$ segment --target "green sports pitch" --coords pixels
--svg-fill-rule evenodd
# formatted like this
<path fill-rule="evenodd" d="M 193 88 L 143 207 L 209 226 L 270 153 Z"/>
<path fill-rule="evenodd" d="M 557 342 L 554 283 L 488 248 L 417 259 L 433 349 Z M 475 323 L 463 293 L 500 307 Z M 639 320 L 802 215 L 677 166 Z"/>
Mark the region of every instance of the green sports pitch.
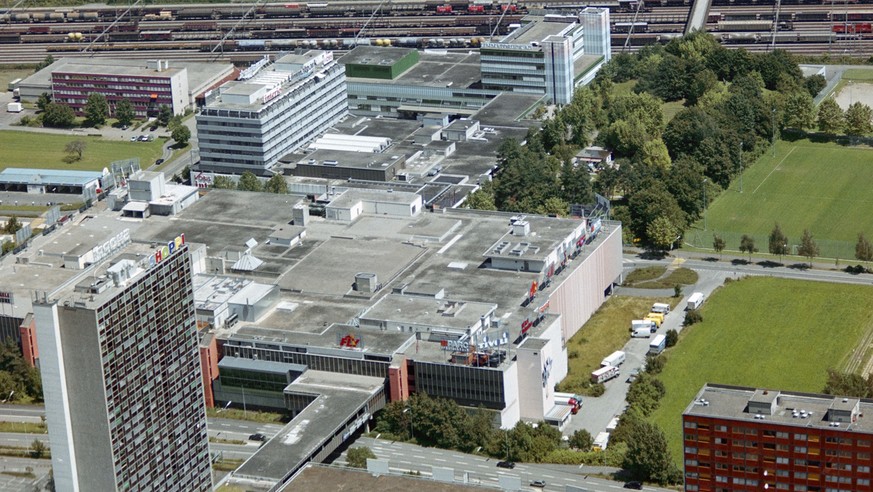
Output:
<path fill-rule="evenodd" d="M 711 248 L 713 232 L 724 236 L 727 250 L 737 250 L 741 234 L 753 235 L 759 250 L 766 252 L 768 235 L 777 221 L 792 245 L 798 245 L 804 228 L 808 228 L 820 246 L 821 256 L 848 259 L 854 258 L 854 245 L 860 231 L 873 238 L 873 149 L 864 146 L 852 147 L 831 143 L 814 143 L 804 139 L 792 142 L 780 141 L 754 164 L 746 169 L 741 179 L 736 179 L 710 206 L 706 213 L 706 232 L 703 220 L 698 221 L 686 234 L 686 242 L 696 247 Z"/>
<path fill-rule="evenodd" d="M 871 362 L 870 336 L 873 332 L 873 287 L 760 277 L 753 277 L 729 283 L 715 292 L 702 307 L 703 321 L 684 330 L 678 344 L 666 351 L 667 363 L 659 378 L 665 385 L 666 395 L 651 418 L 664 430 L 674 461 L 682 462 L 682 413 L 705 383 L 715 383 L 817 393 L 823 391 L 828 367 L 861 373 Z"/>
<path fill-rule="evenodd" d="M 43 169 L 86 170 L 100 171 L 113 161 L 132 158 L 139 158 L 141 167 L 145 169 L 161 156 L 164 139 L 160 139 L 150 142 L 131 142 L 127 140 L 110 140 L 85 134 L 69 134 L 47 133 L 10 130 L 12 131 L 0 131 L 0 170 L 11 167 Z M 81 161 L 65 163 L 65 146 L 74 139 L 83 141 L 87 144 Z"/>

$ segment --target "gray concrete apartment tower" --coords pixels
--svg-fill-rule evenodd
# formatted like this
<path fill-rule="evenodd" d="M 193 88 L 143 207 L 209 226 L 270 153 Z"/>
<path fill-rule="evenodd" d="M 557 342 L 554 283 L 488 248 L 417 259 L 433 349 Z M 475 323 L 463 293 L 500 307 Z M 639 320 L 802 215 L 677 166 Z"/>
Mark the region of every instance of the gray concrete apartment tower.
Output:
<path fill-rule="evenodd" d="M 42 376 L 56 490 L 62 491 L 204 491 L 212 488 L 206 420 L 197 344 L 190 259 L 183 235 L 155 249 L 153 245 L 129 244 L 129 235 L 120 235 L 95 248 L 94 264 L 52 293 L 37 293 L 34 305 L 38 343 L 45 348 L 41 354 Z"/>

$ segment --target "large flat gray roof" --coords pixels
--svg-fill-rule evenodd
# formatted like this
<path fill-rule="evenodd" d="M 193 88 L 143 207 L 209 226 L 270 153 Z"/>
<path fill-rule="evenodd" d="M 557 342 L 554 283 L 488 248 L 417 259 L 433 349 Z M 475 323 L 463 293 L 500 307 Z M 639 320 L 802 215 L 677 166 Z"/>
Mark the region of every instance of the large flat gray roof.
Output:
<path fill-rule="evenodd" d="M 548 22 L 545 17 L 530 15 L 525 17 L 525 21 L 531 22 L 514 31 L 501 40 L 502 43 L 513 44 L 529 44 L 533 42 L 541 42 L 549 36 L 557 35 L 561 35 L 567 28 L 571 26 L 571 22 L 549 20 Z"/>
<path fill-rule="evenodd" d="M 712 384 L 707 384 L 700 390 L 695 398 L 684 411 L 683 415 L 692 416 L 702 416 L 740 421 L 761 421 L 802 428 L 828 428 L 867 433 L 873 433 L 873 418 L 863 417 L 873 415 L 873 400 L 867 399 L 848 398 L 846 403 L 842 402 L 844 397 L 775 390 L 765 390 L 777 402 L 772 415 L 765 415 L 761 418 L 755 418 L 758 414 L 748 411 L 749 400 L 760 400 L 764 390 L 754 388 Z M 839 427 L 831 427 L 828 412 L 829 408 L 847 411 L 859 402 L 859 412 L 862 416 L 851 422 L 841 423 Z M 795 415 L 795 410 L 802 415 Z M 801 411 L 806 413 L 805 419 Z"/>
<path fill-rule="evenodd" d="M 356 47 L 340 58 L 338 62 L 342 64 L 374 65 L 387 66 L 392 65 L 414 50 L 409 48 L 366 46 L 362 45 Z"/>
<path fill-rule="evenodd" d="M 321 395 L 305 408 L 274 437 L 267 442 L 234 472 L 235 477 L 264 479 L 279 481 L 301 465 L 324 443 L 331 440 L 336 432 L 363 406 L 367 404 L 376 394 L 384 388 L 384 379 L 380 378 L 309 370 L 288 386 L 285 391 L 288 392 Z"/>
<path fill-rule="evenodd" d="M 393 80 L 348 77 L 348 82 L 366 82 L 378 84 L 403 85 L 430 87 L 447 87 L 466 88 L 481 79 L 479 57 L 479 53 L 444 53 L 422 52 L 418 63 Z"/>

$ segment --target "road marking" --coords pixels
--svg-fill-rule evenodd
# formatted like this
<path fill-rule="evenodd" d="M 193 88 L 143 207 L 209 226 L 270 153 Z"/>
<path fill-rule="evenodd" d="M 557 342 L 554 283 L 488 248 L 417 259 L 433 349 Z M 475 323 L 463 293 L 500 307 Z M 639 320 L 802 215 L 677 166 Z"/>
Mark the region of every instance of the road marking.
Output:
<path fill-rule="evenodd" d="M 425 457 L 423 456 L 417 455 L 413 455 L 414 458 L 419 459 L 425 459 Z"/>
<path fill-rule="evenodd" d="M 434 458 L 435 461 L 443 462 L 447 462 L 447 460 L 445 459 L 438 458 Z"/>

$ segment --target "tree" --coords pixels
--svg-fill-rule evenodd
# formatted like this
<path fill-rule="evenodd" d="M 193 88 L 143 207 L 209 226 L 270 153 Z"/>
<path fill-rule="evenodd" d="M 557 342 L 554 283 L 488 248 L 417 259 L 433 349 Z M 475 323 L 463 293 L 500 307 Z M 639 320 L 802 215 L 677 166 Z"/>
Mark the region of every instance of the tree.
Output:
<path fill-rule="evenodd" d="M 751 255 L 759 250 L 755 247 L 755 241 L 753 237 L 744 234 L 742 235 L 740 244 L 739 248 L 741 252 L 747 252 L 749 255 L 749 261 L 751 261 Z"/>
<path fill-rule="evenodd" d="M 13 235 L 19 230 L 23 227 L 18 218 L 14 214 L 8 220 L 4 228 L 4 232 L 7 234 Z"/>
<path fill-rule="evenodd" d="M 37 102 L 37 106 L 39 110 L 44 112 L 47 108 L 48 104 L 51 103 L 51 94 L 43 92 L 38 98 Z"/>
<path fill-rule="evenodd" d="M 170 106 L 164 104 L 159 107 L 157 119 L 158 124 L 162 126 L 167 126 L 169 122 L 173 115 L 173 112 Z"/>
<path fill-rule="evenodd" d="M 67 128 L 72 126 L 75 122 L 75 113 L 71 107 L 64 104 L 56 103 L 48 103 L 42 117 L 43 125 L 47 127 L 60 128 Z"/>
<path fill-rule="evenodd" d="M 873 109 L 866 105 L 860 102 L 855 102 L 849 106 L 845 113 L 846 121 L 846 133 L 853 136 L 861 136 L 869 134 L 873 131 Z"/>
<path fill-rule="evenodd" d="M 658 181 L 650 181 L 641 190 L 634 193 L 627 202 L 631 218 L 630 227 L 631 231 L 645 242 L 651 242 L 648 233 L 648 226 L 660 216 L 666 217 L 679 233 L 686 227 L 685 213 L 679 206 L 675 198 L 671 195 L 662 182 Z M 675 239 L 675 235 L 670 239 Z"/>
<path fill-rule="evenodd" d="M 37 65 L 35 71 L 37 72 L 49 66 L 55 62 L 55 61 L 54 57 L 50 54 L 44 58 L 44 60 Z"/>
<path fill-rule="evenodd" d="M 558 197 L 548 197 L 541 205 L 537 207 L 536 212 L 541 215 L 558 216 L 565 216 L 569 214 L 570 207 L 569 203 Z"/>
<path fill-rule="evenodd" d="M 171 138 L 176 142 L 178 147 L 183 147 L 188 144 L 188 142 L 191 137 L 191 132 L 189 128 L 185 125 L 181 125 L 174 128 L 171 133 Z"/>
<path fill-rule="evenodd" d="M 721 256 L 722 252 L 726 245 L 724 238 L 717 234 L 713 234 L 713 249 Z"/>
<path fill-rule="evenodd" d="M 858 238 L 856 245 L 855 257 L 860 261 L 865 262 L 870 262 L 873 258 L 873 244 L 867 239 L 863 233 L 859 233 Z"/>
<path fill-rule="evenodd" d="M 645 165 L 650 167 L 657 168 L 665 172 L 669 170 L 672 162 L 667 148 L 662 139 L 653 139 L 644 143 L 640 151 L 640 162 Z"/>
<path fill-rule="evenodd" d="M 816 119 L 819 130 L 826 133 L 834 134 L 842 132 L 845 126 L 845 116 L 843 111 L 833 98 L 829 97 L 822 101 L 818 108 L 817 117 Z"/>
<path fill-rule="evenodd" d="M 591 447 L 593 444 L 593 439 L 591 435 L 587 430 L 583 429 L 579 429 L 573 433 L 569 440 L 569 445 L 573 448 L 579 449 L 584 452 L 590 451 Z"/>
<path fill-rule="evenodd" d="M 785 102 L 783 123 L 785 127 L 793 128 L 802 130 L 803 129 L 812 127 L 814 122 L 815 110 L 812 96 L 802 91 L 797 91 L 789 94 Z"/>
<path fill-rule="evenodd" d="M 287 183 L 285 180 L 283 175 L 279 174 L 275 174 L 267 181 L 264 187 L 264 191 L 271 193 L 278 194 L 287 194 L 288 190 Z"/>
<path fill-rule="evenodd" d="M 804 86 L 810 95 L 811 97 L 815 97 L 825 88 L 827 84 L 826 80 L 824 76 L 819 74 L 817 74 L 805 78 L 804 82 Z"/>
<path fill-rule="evenodd" d="M 226 176 L 215 176 L 213 180 L 212 187 L 216 189 L 237 189 L 237 184 L 230 178 Z"/>
<path fill-rule="evenodd" d="M 631 431 L 630 439 L 627 441 L 628 447 L 623 467 L 630 472 L 632 476 L 640 480 L 657 482 L 662 485 L 677 481 L 678 471 L 672 460 L 663 432 L 655 425 L 642 419 L 634 425 Z"/>
<path fill-rule="evenodd" d="M 798 254 L 809 259 L 809 266 L 812 267 L 812 260 L 820 254 L 819 248 L 811 233 L 810 233 L 808 229 L 804 229 L 801 238 L 801 242 L 798 250 Z"/>
<path fill-rule="evenodd" d="M 835 369 L 827 369 L 827 381 L 822 393 L 833 395 L 863 398 L 869 398 L 871 395 L 871 376 L 867 380 L 862 376 L 855 373 L 847 373 L 839 371 Z"/>
<path fill-rule="evenodd" d="M 260 180 L 250 171 L 245 171 L 240 177 L 237 187 L 238 190 L 245 191 L 249 191 L 258 192 L 263 191 L 263 186 Z"/>
<path fill-rule="evenodd" d="M 78 161 L 82 159 L 85 150 L 87 146 L 86 142 L 79 140 L 75 140 L 67 143 L 65 147 L 65 151 L 68 155 L 67 160 L 70 162 Z"/>
<path fill-rule="evenodd" d="M 594 202 L 594 196 L 591 184 L 591 177 L 584 165 L 575 165 L 571 162 L 565 161 L 561 168 L 560 182 L 562 190 L 562 197 L 568 204 L 589 204 Z"/>
<path fill-rule="evenodd" d="M 93 92 L 89 96 L 83 110 L 86 120 L 86 124 L 89 126 L 98 127 L 104 125 L 108 116 L 109 110 L 109 106 L 105 96 L 97 92 Z"/>
<path fill-rule="evenodd" d="M 782 231 L 780 226 L 777 222 L 769 235 L 768 248 L 770 254 L 777 255 L 780 257 L 780 263 L 782 260 L 782 256 L 788 254 L 788 238 Z"/>
<path fill-rule="evenodd" d="M 467 196 L 463 206 L 469 209 L 497 211 L 497 208 L 494 201 L 494 195 L 493 182 L 487 180 L 480 188 Z"/>
<path fill-rule="evenodd" d="M 355 468 L 367 468 L 367 459 L 376 459 L 377 457 L 369 447 L 363 446 L 362 447 L 350 448 L 347 453 L 347 466 Z"/>
<path fill-rule="evenodd" d="M 666 216 L 659 216 L 647 226 L 647 235 L 652 245 L 659 251 L 666 251 L 671 249 L 679 234 L 678 228 Z"/>
<path fill-rule="evenodd" d="M 43 457 L 47 449 L 46 445 L 39 439 L 33 439 L 35 440 L 31 443 L 30 450 L 31 457 L 35 459 L 39 459 Z"/>
<path fill-rule="evenodd" d="M 17 244 L 13 241 L 8 240 L 3 242 L 0 246 L 0 255 L 4 255 L 12 251 L 13 251 Z"/>
<path fill-rule="evenodd" d="M 677 330 L 671 329 L 666 332 L 666 337 L 665 341 L 666 347 L 673 347 L 678 343 L 679 337 Z"/>
<path fill-rule="evenodd" d="M 183 125 L 182 115 L 173 115 L 169 120 L 166 126 L 171 132 L 177 128 Z"/>
<path fill-rule="evenodd" d="M 135 118 L 135 110 L 130 101 L 126 99 L 123 99 L 115 105 L 115 116 L 121 126 L 129 126 Z"/>

